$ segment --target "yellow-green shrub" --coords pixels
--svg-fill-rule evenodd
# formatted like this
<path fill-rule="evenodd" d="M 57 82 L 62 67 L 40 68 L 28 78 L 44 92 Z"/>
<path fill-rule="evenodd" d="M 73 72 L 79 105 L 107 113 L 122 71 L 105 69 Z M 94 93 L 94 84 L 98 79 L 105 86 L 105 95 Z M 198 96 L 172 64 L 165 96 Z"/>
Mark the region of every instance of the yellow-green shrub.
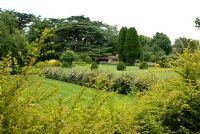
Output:
<path fill-rule="evenodd" d="M 45 61 L 45 63 L 47 66 L 56 67 L 61 67 L 62 65 L 62 63 L 54 59 L 50 59 L 52 60 Z"/>

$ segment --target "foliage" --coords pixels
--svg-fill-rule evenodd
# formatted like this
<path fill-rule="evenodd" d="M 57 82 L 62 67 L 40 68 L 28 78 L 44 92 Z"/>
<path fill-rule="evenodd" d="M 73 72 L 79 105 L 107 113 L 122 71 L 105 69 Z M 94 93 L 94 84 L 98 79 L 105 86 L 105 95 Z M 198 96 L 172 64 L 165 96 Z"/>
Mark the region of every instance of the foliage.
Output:
<path fill-rule="evenodd" d="M 57 44 L 57 46 L 56 50 L 61 53 L 63 49 L 70 49 L 74 51 L 75 52 L 82 52 L 89 53 L 93 58 L 102 56 L 107 55 L 111 52 L 111 50 L 115 48 L 116 46 L 115 42 L 116 30 L 115 28 L 111 28 L 111 26 L 104 24 L 101 22 L 95 21 L 91 21 L 88 17 L 80 16 L 73 16 L 66 19 L 65 20 L 65 21 L 58 25 L 58 26 L 55 30 L 56 37 L 55 41 Z"/>
<path fill-rule="evenodd" d="M 157 32 L 153 37 L 152 41 L 154 48 L 155 49 L 159 49 L 160 48 L 165 51 L 166 55 L 168 55 L 172 50 L 171 42 L 169 38 L 166 34 Z"/>
<path fill-rule="evenodd" d="M 63 63 L 67 63 L 71 66 L 72 66 L 72 62 L 75 60 L 76 54 L 71 50 L 67 50 L 61 54 L 60 59 Z"/>
<path fill-rule="evenodd" d="M 142 61 L 139 66 L 140 69 L 147 69 L 148 67 L 147 63 L 143 61 Z"/>
<path fill-rule="evenodd" d="M 109 132 L 110 133 L 117 131 L 118 132 L 123 133 L 127 131 L 129 127 L 127 125 L 123 125 L 127 117 L 122 118 L 117 114 L 120 110 L 122 105 L 125 110 L 126 106 L 119 104 L 118 103 L 118 107 L 111 107 L 107 104 L 108 100 L 113 100 L 113 94 L 106 94 L 103 92 L 85 92 L 85 89 L 78 91 L 68 98 L 59 97 L 55 94 L 55 90 L 49 85 L 50 90 L 48 90 L 44 87 L 40 88 L 41 85 L 39 81 L 44 82 L 38 77 L 35 78 L 27 75 L 19 75 L 14 77 L 10 75 L 7 69 L 7 59 L 5 63 L 1 64 L 0 83 L 1 81 L 0 96 L 0 132 L 3 133 L 87 133 L 91 132 L 96 133 L 102 132 L 103 133 Z M 87 93 L 87 100 L 85 100 L 86 95 Z M 124 110 L 124 115 L 127 112 Z M 114 104 L 112 101 L 108 101 Z M 88 97 L 88 93 L 90 94 Z M 107 122 L 112 121 L 109 123 Z"/>
<path fill-rule="evenodd" d="M 126 38 L 127 28 L 126 27 L 122 27 L 120 30 L 117 43 L 117 50 L 119 58 L 119 61 L 127 62 L 126 61 L 124 53 L 124 47 Z"/>
<path fill-rule="evenodd" d="M 127 69 L 126 68 L 126 66 L 124 62 L 122 61 L 120 61 L 117 65 L 117 70 L 119 71 Z"/>
<path fill-rule="evenodd" d="M 151 55 L 149 59 L 149 61 L 154 62 L 156 62 L 158 60 L 160 60 L 158 59 L 160 58 L 155 55 Z"/>
<path fill-rule="evenodd" d="M 17 28 L 17 21 L 13 15 L 7 12 L 2 12 L 4 13 L 0 13 L 0 54 L 1 58 L 4 57 L 8 56 L 10 57 L 12 61 L 11 65 L 10 65 L 12 70 L 12 74 L 21 73 L 22 69 L 22 67 L 29 63 L 28 52 L 28 50 L 27 45 L 28 47 L 28 42 L 25 37 L 23 33 L 19 30 Z"/>
<path fill-rule="evenodd" d="M 35 40 L 40 38 L 42 36 L 42 32 L 46 29 L 44 28 L 48 29 L 52 29 L 52 27 L 49 20 L 47 19 L 43 19 L 39 17 L 33 17 L 32 19 L 32 23 L 28 26 L 28 30 L 26 31 L 27 35 L 26 33 L 27 38 L 29 41 L 30 42 L 36 41 Z"/>
<path fill-rule="evenodd" d="M 40 61 L 36 63 L 35 63 L 34 67 L 38 68 L 42 68 L 45 67 L 45 62 Z"/>
<path fill-rule="evenodd" d="M 42 32 L 40 37 L 35 40 L 31 45 L 33 45 L 31 46 L 36 48 L 34 49 L 38 49 L 39 53 L 37 60 L 40 61 L 50 60 L 51 59 L 55 57 L 55 44 L 52 40 L 53 37 L 54 39 L 54 34 L 53 34 L 51 29 L 47 28 L 45 28 L 43 32 Z M 40 46 L 39 48 L 37 47 Z"/>
<path fill-rule="evenodd" d="M 114 91 L 121 94 L 128 94 L 132 91 L 133 87 L 134 89 L 133 78 L 127 75 L 123 76 L 117 77 L 113 80 L 113 83 L 110 88 L 111 91 Z"/>
<path fill-rule="evenodd" d="M 185 49 L 183 53 L 184 54 L 179 55 L 178 59 L 176 60 L 175 61 L 175 65 L 179 67 L 181 69 L 177 69 L 176 72 L 182 77 L 185 82 L 194 83 L 192 84 L 197 85 L 198 81 L 200 78 L 200 66 L 199 68 L 200 62 L 199 63 L 200 59 L 200 50 L 195 50 L 194 52 L 189 49 Z"/>
<path fill-rule="evenodd" d="M 134 91 L 140 91 L 147 90 L 150 86 L 152 83 L 156 83 L 156 80 L 151 78 L 145 77 L 147 78 L 139 77 L 137 78 L 133 76 L 129 75 L 122 75 L 118 76 L 111 74 L 113 73 L 108 73 L 96 71 L 92 71 L 82 70 L 83 71 L 78 70 L 57 68 L 44 68 L 41 73 L 44 75 L 48 78 L 64 81 L 73 83 L 89 87 L 91 87 L 103 90 L 111 91 L 115 91 L 122 94 L 126 94 L 130 93 L 134 88 Z"/>
<path fill-rule="evenodd" d="M 197 28 L 200 29 L 200 19 L 198 18 L 196 18 L 195 23 Z"/>
<path fill-rule="evenodd" d="M 199 123 L 200 119 L 199 117 L 200 113 L 199 106 L 200 99 L 199 95 L 199 78 L 198 74 L 200 69 L 196 66 L 199 64 L 199 50 L 193 51 L 186 49 L 179 57 L 175 62 L 178 67 L 177 71 L 180 75 L 180 80 L 179 78 L 167 80 L 158 83 L 152 86 L 151 89 L 142 95 L 138 94 L 135 110 L 134 120 L 133 124 L 135 128 L 138 133 L 146 132 L 151 133 L 199 133 Z"/>
<path fill-rule="evenodd" d="M 129 28 L 127 31 L 125 43 L 124 48 L 124 54 L 126 59 L 126 63 L 132 65 L 135 63 L 135 60 L 140 58 L 141 54 L 141 48 L 140 43 L 139 41 L 137 32 L 135 28 Z"/>
<path fill-rule="evenodd" d="M 48 66 L 53 67 L 62 67 L 62 63 L 54 59 L 52 59 L 44 62 L 46 67 Z"/>
<path fill-rule="evenodd" d="M 91 63 L 92 62 L 92 58 L 91 57 L 87 55 L 86 57 L 85 55 L 84 61 L 87 63 Z"/>
<path fill-rule="evenodd" d="M 92 62 L 91 66 L 91 70 L 95 70 L 98 69 L 98 64 L 96 62 Z"/>
<path fill-rule="evenodd" d="M 181 53 L 183 53 L 184 49 L 188 48 L 193 51 L 197 49 L 199 46 L 199 41 L 198 40 L 188 39 L 184 37 L 182 37 L 175 39 L 175 41 L 173 47 L 174 48 L 176 52 Z"/>

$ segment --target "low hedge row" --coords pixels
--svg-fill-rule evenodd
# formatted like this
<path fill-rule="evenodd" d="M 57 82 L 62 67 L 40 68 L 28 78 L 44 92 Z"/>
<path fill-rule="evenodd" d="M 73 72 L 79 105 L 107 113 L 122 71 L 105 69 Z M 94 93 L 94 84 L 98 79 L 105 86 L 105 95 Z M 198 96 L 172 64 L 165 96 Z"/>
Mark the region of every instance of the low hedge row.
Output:
<path fill-rule="evenodd" d="M 85 70 L 81 71 L 81 70 L 68 69 L 57 67 L 47 67 L 42 70 L 41 73 L 48 78 L 58 80 L 76 84 L 85 86 L 95 88 L 100 90 L 113 91 L 117 92 L 121 94 L 129 94 L 132 90 L 133 92 L 147 90 L 152 82 L 156 82 L 155 81 L 154 79 L 145 78 L 140 78 L 133 76 L 125 74 L 123 75 L 115 75 L 111 73 L 106 73 L 101 71 L 101 72 L 96 70 L 94 71 Z"/>

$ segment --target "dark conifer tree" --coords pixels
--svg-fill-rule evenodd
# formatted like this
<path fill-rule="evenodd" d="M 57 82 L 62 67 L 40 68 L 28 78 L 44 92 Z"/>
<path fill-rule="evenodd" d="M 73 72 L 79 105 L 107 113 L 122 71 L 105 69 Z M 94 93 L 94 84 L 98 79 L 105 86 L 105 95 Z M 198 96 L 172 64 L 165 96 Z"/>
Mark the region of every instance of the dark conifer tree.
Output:
<path fill-rule="evenodd" d="M 119 58 L 119 62 L 120 61 L 126 62 L 124 52 L 124 46 L 126 38 L 127 28 L 126 27 L 122 27 L 120 30 L 117 44 L 117 50 Z"/>
<path fill-rule="evenodd" d="M 141 47 L 138 37 L 138 35 L 136 29 L 133 27 L 132 27 L 128 29 L 126 34 L 126 38 L 124 48 L 124 54 L 126 59 L 126 63 L 129 65 L 133 65 L 134 64 L 136 59 L 140 59 L 141 55 L 141 49 L 142 51 Z"/>

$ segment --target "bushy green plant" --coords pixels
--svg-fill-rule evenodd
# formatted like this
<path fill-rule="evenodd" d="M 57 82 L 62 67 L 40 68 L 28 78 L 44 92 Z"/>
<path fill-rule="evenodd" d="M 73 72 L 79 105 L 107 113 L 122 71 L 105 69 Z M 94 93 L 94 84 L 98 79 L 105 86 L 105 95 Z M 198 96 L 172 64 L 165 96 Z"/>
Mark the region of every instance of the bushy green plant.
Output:
<path fill-rule="evenodd" d="M 47 77 L 48 78 L 64 81 L 73 83 L 89 87 L 91 87 L 103 90 L 113 91 L 117 92 L 121 94 L 127 94 L 132 91 L 132 89 L 133 87 L 135 92 L 140 91 L 146 90 L 150 87 L 151 83 L 156 83 L 156 80 L 154 79 L 149 79 L 148 77 L 144 78 L 137 78 L 133 76 L 129 75 L 123 76 L 124 75 L 117 76 L 113 74 L 109 73 L 102 72 L 96 71 L 92 71 L 82 70 L 84 71 L 70 69 L 70 70 L 62 68 L 44 68 L 41 73 Z"/>
<path fill-rule="evenodd" d="M 156 62 L 159 58 L 155 55 L 151 55 L 149 59 L 151 62 Z"/>
<path fill-rule="evenodd" d="M 140 69 L 147 69 L 148 67 L 147 63 L 143 61 L 142 61 L 139 66 Z"/>
<path fill-rule="evenodd" d="M 177 71 L 180 77 L 173 79 L 163 81 L 153 85 L 149 91 L 143 92 L 143 95 L 139 94 L 137 100 L 135 107 L 134 121 L 133 124 L 135 128 L 138 133 L 143 133 L 144 131 L 150 133 L 199 133 L 200 121 L 200 108 L 199 110 L 200 102 L 199 79 L 200 77 L 199 72 L 200 68 L 198 67 L 200 62 L 200 50 L 193 51 L 185 50 L 178 58 L 175 62 L 178 67 Z"/>
<path fill-rule="evenodd" d="M 73 66 L 71 65 L 67 62 L 63 62 L 62 65 L 63 63 L 63 67 L 70 68 Z"/>
<path fill-rule="evenodd" d="M 117 92 L 121 94 L 127 94 L 131 92 L 132 90 L 132 86 L 134 85 L 133 82 L 132 77 L 131 77 L 127 75 L 125 76 L 118 77 L 114 79 L 112 84 L 110 88 L 110 90 Z"/>
<path fill-rule="evenodd" d="M 50 59 L 52 60 L 45 61 L 45 63 L 47 66 L 56 67 L 61 67 L 62 65 L 62 63 L 54 59 Z"/>
<path fill-rule="evenodd" d="M 176 59 L 174 64 L 180 68 L 175 69 L 177 70 L 176 71 L 183 79 L 185 81 L 189 83 L 190 82 L 194 83 L 196 85 L 197 82 L 200 78 L 200 50 L 196 50 L 191 52 L 189 49 L 184 49 L 186 50 L 182 53 L 184 54 L 179 55 L 177 61 Z"/>
<path fill-rule="evenodd" d="M 84 62 L 87 63 L 91 63 L 92 62 L 92 58 L 91 57 L 87 55 L 84 59 Z"/>
<path fill-rule="evenodd" d="M 45 67 L 45 62 L 40 61 L 38 62 L 34 65 L 36 68 L 41 68 Z"/>
<path fill-rule="evenodd" d="M 94 61 L 91 65 L 91 70 L 95 70 L 98 69 L 98 64 L 95 62 Z"/>
<path fill-rule="evenodd" d="M 126 66 L 124 62 L 122 61 L 120 61 L 117 65 L 117 70 L 119 71 L 127 69 L 126 68 Z"/>
<path fill-rule="evenodd" d="M 73 51 L 69 50 L 67 50 L 61 54 L 60 59 L 63 63 L 67 63 L 66 62 L 71 66 L 73 61 L 75 60 L 76 56 L 76 55 Z"/>

